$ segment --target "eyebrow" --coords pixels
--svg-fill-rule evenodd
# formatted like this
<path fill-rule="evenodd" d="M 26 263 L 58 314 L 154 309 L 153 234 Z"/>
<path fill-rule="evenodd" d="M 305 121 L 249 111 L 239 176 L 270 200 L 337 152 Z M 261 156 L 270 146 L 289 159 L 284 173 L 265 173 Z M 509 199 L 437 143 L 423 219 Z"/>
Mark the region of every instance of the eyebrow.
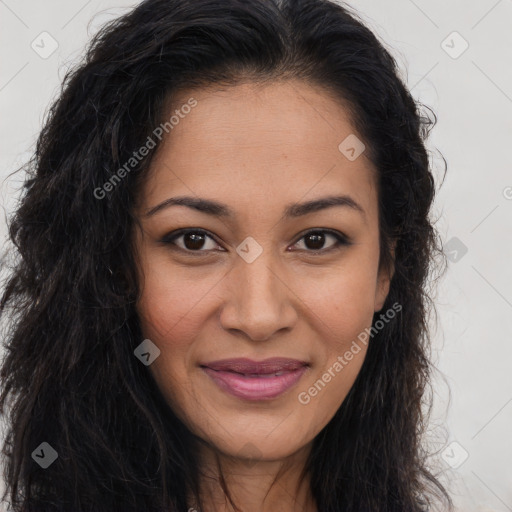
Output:
<path fill-rule="evenodd" d="M 145 217 L 149 217 L 171 206 L 184 206 L 206 214 L 221 218 L 232 219 L 236 217 L 235 211 L 225 204 L 212 200 L 188 196 L 179 196 L 170 198 L 149 209 L 145 214 Z M 287 205 L 284 211 L 284 218 L 295 218 L 323 210 L 329 208 L 338 206 L 347 207 L 362 214 L 363 217 L 366 217 L 364 209 L 353 199 L 347 195 L 329 196 L 301 203 L 294 203 Z"/>

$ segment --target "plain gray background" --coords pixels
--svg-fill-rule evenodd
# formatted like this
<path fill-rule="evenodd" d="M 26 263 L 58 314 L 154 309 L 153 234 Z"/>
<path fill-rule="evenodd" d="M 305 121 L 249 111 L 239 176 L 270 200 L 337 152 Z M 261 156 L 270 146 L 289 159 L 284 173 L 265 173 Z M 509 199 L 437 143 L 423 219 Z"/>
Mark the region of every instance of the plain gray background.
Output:
<path fill-rule="evenodd" d="M 435 382 L 435 406 L 428 445 L 439 453 L 432 461 L 449 487 L 459 511 L 512 511 L 512 379 L 511 375 L 512 343 L 512 151 L 512 0 L 451 1 L 443 0 L 363 0 L 349 2 L 397 59 L 406 82 L 415 98 L 432 107 L 439 119 L 429 141 L 435 173 L 440 177 L 443 163 L 438 152 L 443 154 L 448 164 L 447 177 L 436 200 L 435 213 L 450 263 L 448 271 L 439 285 L 436 300 L 439 317 L 432 325 L 435 341 L 434 359 L 439 369 Z M 47 108 L 56 95 L 65 71 L 81 56 L 86 43 L 103 23 L 125 12 L 138 2 L 116 0 L 0 0 L 0 51 L 1 55 L 0 94 L 1 122 L 0 191 L 3 208 L 8 214 L 14 207 L 22 176 L 5 177 L 29 158 Z M 0 222 L 0 237 L 4 244 L 6 229 L 3 213 Z"/>

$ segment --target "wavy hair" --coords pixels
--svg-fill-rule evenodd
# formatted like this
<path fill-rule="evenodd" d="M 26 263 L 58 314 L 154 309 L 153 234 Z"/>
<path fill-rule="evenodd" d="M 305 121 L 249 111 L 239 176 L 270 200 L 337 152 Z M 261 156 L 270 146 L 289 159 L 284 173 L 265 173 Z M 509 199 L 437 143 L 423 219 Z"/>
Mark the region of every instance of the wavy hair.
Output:
<path fill-rule="evenodd" d="M 382 264 L 395 266 L 385 309 L 396 302 L 404 306 L 400 314 L 374 335 L 359 375 L 339 410 L 315 439 L 307 465 L 314 497 L 321 512 L 417 512 L 444 500 L 451 506 L 451 499 L 429 466 L 421 441 L 427 429 L 430 400 L 425 399 L 433 367 L 429 357 L 428 317 L 434 305 L 428 288 L 434 271 L 440 269 L 441 244 L 430 214 L 436 187 L 425 142 L 436 120 L 415 101 L 400 78 L 397 63 L 374 34 L 349 7 L 325 0 L 145 0 L 130 12 L 105 25 L 93 38 L 82 62 L 66 73 L 60 94 L 48 112 L 32 158 L 24 168 L 26 175 L 18 206 L 8 222 L 12 255 L 1 298 L 2 337 L 5 354 L 1 368 L 0 407 L 7 430 L 3 447 L 6 489 L 13 512 L 187 511 L 187 489 L 199 500 L 199 464 L 196 438 L 167 405 L 147 368 L 132 353 L 143 338 L 135 306 L 139 291 L 131 236 L 136 224 L 133 205 L 155 151 L 151 152 L 100 200 L 94 191 L 110 180 L 165 117 L 167 104 L 178 91 L 196 87 L 236 85 L 244 81 L 260 83 L 292 78 L 320 87 L 349 106 L 353 124 L 365 141 L 367 152 L 378 172 L 379 214 Z M 45 470 L 32 460 L 33 451 L 45 441 L 57 451 L 58 459 Z M 394 259 L 390 248 L 396 242 Z"/>

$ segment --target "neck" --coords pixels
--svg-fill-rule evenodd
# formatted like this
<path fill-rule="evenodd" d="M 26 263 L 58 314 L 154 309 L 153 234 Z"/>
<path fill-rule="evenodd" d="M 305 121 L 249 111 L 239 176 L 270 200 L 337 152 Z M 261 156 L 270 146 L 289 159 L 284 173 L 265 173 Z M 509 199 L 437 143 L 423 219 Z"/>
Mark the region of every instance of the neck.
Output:
<path fill-rule="evenodd" d="M 200 487 L 202 506 L 200 510 L 192 499 L 190 512 L 241 512 L 271 512 L 277 510 L 281 512 L 294 512 L 298 510 L 305 512 L 318 512 L 310 487 L 310 479 L 308 474 L 301 480 L 301 474 L 306 462 L 306 458 L 311 446 L 309 445 L 283 460 L 264 460 L 234 459 L 218 453 L 218 465 L 214 452 L 208 447 L 204 447 L 202 455 L 202 470 L 200 480 Z M 233 506 L 224 492 L 221 482 L 220 468 L 230 496 L 237 508 Z"/>

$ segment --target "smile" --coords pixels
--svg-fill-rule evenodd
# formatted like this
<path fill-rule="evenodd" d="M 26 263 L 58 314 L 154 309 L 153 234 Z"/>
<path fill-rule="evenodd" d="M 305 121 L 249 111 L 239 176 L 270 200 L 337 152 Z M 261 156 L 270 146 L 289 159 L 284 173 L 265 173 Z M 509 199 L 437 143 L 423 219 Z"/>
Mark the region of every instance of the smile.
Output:
<path fill-rule="evenodd" d="M 214 362 L 201 365 L 202 370 L 207 374 L 220 389 L 235 397 L 250 401 L 269 400 L 277 397 L 295 385 L 307 370 L 309 365 L 302 361 L 280 358 L 274 358 L 260 362 L 256 362 L 246 359 L 233 359 Z"/>

